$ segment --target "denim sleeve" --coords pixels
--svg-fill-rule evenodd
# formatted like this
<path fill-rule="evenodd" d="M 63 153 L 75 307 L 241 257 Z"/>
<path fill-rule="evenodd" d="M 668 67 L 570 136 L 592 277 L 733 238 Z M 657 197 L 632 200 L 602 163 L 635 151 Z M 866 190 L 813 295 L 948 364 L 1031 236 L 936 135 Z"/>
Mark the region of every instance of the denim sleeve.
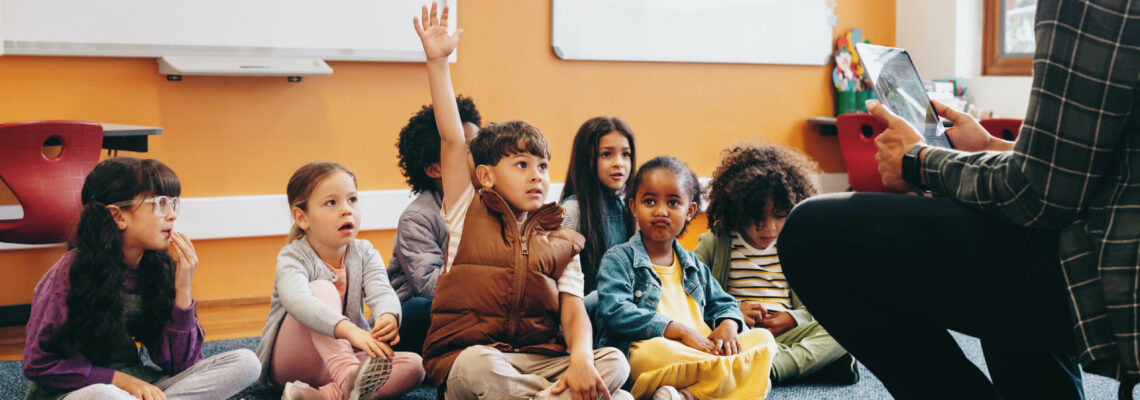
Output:
<path fill-rule="evenodd" d="M 630 340 L 643 340 L 663 336 L 666 327 L 672 320 L 654 310 L 642 309 L 634 303 L 633 260 L 628 251 L 608 251 L 601 261 L 597 288 L 600 312 L 605 321 L 605 330 L 608 335 L 618 336 Z"/>

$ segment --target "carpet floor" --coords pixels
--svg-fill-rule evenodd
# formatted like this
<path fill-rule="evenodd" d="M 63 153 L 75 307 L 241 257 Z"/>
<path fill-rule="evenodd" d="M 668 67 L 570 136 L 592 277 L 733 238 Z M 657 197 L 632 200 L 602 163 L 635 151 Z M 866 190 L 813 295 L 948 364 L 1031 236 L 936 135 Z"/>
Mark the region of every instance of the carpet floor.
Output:
<path fill-rule="evenodd" d="M 780 385 L 773 388 L 771 399 L 885 399 L 891 397 L 878 379 L 877 379 L 860 364 L 861 379 L 857 384 L 845 386 L 814 382 L 807 380 L 787 385 Z M 28 382 L 21 374 L 19 361 L 2 361 L 0 365 L 0 399 L 21 399 L 26 390 Z M 1094 400 L 1115 398 L 1117 387 L 1115 380 L 1084 374 L 1084 383 L 1086 399 Z M 258 338 L 243 338 L 206 342 L 203 351 L 206 357 L 233 349 L 246 348 L 252 350 L 256 349 Z M 984 370 L 985 366 L 978 341 L 967 336 L 955 334 L 956 339 L 962 347 L 967 356 Z M 230 399 L 259 400 L 279 399 L 281 392 L 254 385 Z M 426 384 L 400 398 L 406 400 L 434 400 L 436 396 L 436 388 Z"/>

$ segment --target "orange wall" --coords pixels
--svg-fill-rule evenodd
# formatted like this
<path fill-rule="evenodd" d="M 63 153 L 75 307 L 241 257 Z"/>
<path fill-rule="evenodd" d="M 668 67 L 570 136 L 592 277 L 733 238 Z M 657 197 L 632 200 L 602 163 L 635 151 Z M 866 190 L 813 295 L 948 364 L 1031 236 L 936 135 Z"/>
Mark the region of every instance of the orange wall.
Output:
<path fill-rule="evenodd" d="M 56 118 L 160 126 L 165 133 L 150 140 L 150 152 L 141 155 L 165 161 L 181 176 L 185 197 L 267 194 L 281 193 L 292 170 L 310 159 L 331 159 L 356 169 L 361 190 L 404 188 L 404 181 L 395 166 L 395 136 L 410 114 L 429 101 L 425 70 L 419 63 L 332 62 L 335 73 L 328 77 L 308 77 L 298 84 L 280 78 L 187 77 L 181 82 L 166 82 L 152 59 L 1 56 L 0 61 L 0 122 Z M 824 138 L 805 124 L 806 117 L 833 113 L 828 67 L 770 65 L 562 61 L 550 51 L 550 1 L 486 0 L 463 7 L 458 24 L 465 29 L 453 75 L 457 91 L 474 97 L 486 121 L 525 120 L 543 130 L 553 148 L 552 180 L 562 181 L 574 132 L 583 121 L 597 115 L 617 115 L 627 120 L 635 130 L 641 161 L 660 154 L 672 154 L 688 162 L 699 175 L 708 176 L 714 168 L 718 150 L 740 139 L 792 145 L 817 159 L 826 172 L 844 171 L 835 137 Z M 196 280 L 196 296 L 202 300 L 270 295 L 274 257 L 284 241 L 283 237 L 196 241 L 201 263 Z M 35 282 L 64 250 L 56 248 L 0 252 L 0 276 L 5 276 L 0 305 L 29 303 Z M 894 0 L 838 1 L 836 34 L 858 27 L 875 43 L 894 44 Z M 391 231 L 362 233 L 389 257 Z M 0 187 L 0 204 L 13 204 L 12 196 Z"/>

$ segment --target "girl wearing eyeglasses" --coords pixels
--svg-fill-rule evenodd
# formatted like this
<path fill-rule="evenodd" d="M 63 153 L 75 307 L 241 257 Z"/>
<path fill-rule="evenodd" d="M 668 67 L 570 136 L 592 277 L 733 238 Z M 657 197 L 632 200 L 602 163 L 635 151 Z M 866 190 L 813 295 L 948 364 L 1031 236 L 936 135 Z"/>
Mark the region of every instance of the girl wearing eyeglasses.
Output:
<path fill-rule="evenodd" d="M 198 261 L 193 245 L 183 233 L 172 230 L 179 211 L 180 181 L 171 169 L 159 161 L 122 157 L 103 160 L 87 175 L 80 195 L 83 208 L 70 249 L 44 276 L 35 289 L 23 357 L 23 374 L 31 381 L 27 399 L 204 399 L 228 398 L 256 381 L 260 367 L 255 354 L 243 348 L 202 360 L 203 333 L 197 320 L 191 295 L 193 277 Z M 154 366 L 143 363 L 142 351 L 135 343 L 142 344 Z"/>

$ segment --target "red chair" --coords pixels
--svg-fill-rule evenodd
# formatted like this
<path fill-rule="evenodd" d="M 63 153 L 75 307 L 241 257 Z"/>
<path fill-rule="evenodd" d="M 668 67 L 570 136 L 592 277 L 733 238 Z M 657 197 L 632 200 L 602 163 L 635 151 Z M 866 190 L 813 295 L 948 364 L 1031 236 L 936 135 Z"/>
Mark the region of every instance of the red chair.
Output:
<path fill-rule="evenodd" d="M 16 220 L 0 220 L 0 242 L 31 244 L 59 243 L 65 241 L 77 222 L 81 208 L 80 193 L 85 178 L 99 160 L 103 134 L 102 126 L 95 123 L 76 121 L 33 121 L 0 124 L 0 179 L 10 188 L 23 209 L 23 218 Z M 45 156 L 43 150 L 45 143 L 61 145 L 59 156 L 52 158 Z"/>
<path fill-rule="evenodd" d="M 980 121 L 981 126 L 994 137 L 1010 141 L 1014 141 L 1018 137 L 1022 121 L 1021 119 L 985 119 Z"/>
<path fill-rule="evenodd" d="M 886 128 L 885 124 L 877 120 L 869 114 L 864 113 L 843 114 L 837 117 L 836 127 L 840 145 L 847 171 L 849 184 L 852 190 L 859 192 L 898 192 L 884 186 L 877 168 L 875 157 L 877 150 L 874 144 L 874 137 L 883 132 Z"/>

